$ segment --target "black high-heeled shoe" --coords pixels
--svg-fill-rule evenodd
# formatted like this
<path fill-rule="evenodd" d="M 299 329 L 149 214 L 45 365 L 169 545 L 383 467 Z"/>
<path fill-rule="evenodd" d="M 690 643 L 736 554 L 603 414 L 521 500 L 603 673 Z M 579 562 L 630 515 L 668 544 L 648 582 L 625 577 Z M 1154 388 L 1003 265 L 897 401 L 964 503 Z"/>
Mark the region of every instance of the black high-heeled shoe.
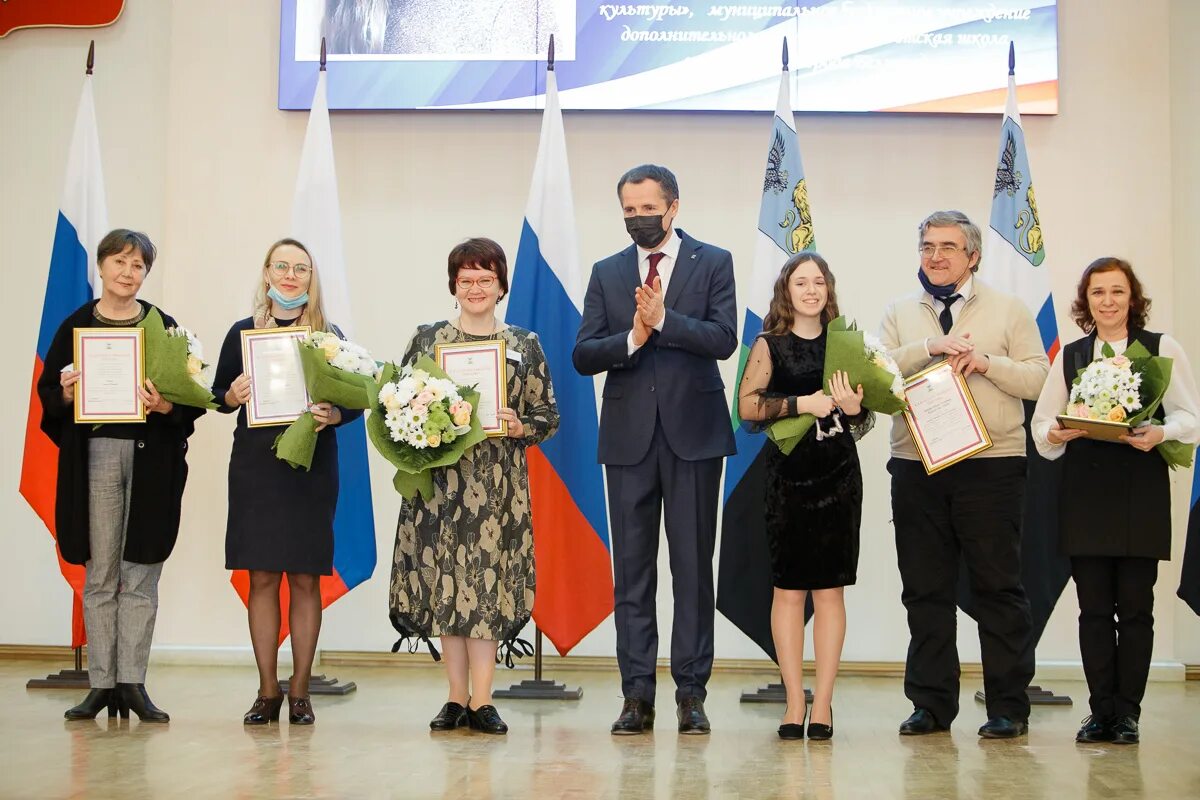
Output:
<path fill-rule="evenodd" d="M 94 719 L 104 707 L 108 709 L 108 717 L 115 717 L 117 713 L 117 706 L 114 696 L 114 691 L 110 688 L 92 688 L 82 702 L 66 711 L 63 716 L 69 720 L 87 720 Z"/>
<path fill-rule="evenodd" d="M 244 725 L 265 725 L 271 722 L 278 722 L 284 698 L 282 694 L 273 697 L 258 696 L 253 704 L 243 717 Z"/>
<path fill-rule="evenodd" d="M 779 726 L 778 731 L 779 738 L 785 740 L 800 740 L 804 738 L 805 732 L 805 724 L 808 714 L 807 702 L 804 707 L 804 712 L 800 724 L 792 723 L 784 723 Z"/>
<path fill-rule="evenodd" d="M 821 741 L 831 739 L 833 734 L 833 713 L 832 706 L 830 706 L 830 722 L 828 725 L 820 723 L 809 723 L 807 729 L 807 735 L 808 739 Z"/>
<path fill-rule="evenodd" d="M 118 683 L 115 690 L 118 710 L 122 718 L 128 718 L 130 709 L 137 714 L 140 721 L 164 723 L 169 722 L 170 718 L 166 712 L 156 706 L 148 696 L 143 684 Z"/>

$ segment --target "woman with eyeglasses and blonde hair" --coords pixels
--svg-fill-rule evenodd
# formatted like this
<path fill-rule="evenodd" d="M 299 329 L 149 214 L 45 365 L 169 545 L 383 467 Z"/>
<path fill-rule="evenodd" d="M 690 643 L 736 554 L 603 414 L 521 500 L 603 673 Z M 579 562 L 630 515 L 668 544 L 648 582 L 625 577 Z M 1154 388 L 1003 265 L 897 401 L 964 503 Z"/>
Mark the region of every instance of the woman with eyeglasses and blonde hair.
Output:
<path fill-rule="evenodd" d="M 282 429 L 274 426 L 249 428 L 244 407 L 251 397 L 251 384 L 242 361 L 241 333 L 246 330 L 308 326 L 314 331 L 337 331 L 324 313 L 316 264 L 303 244 L 293 239 L 281 239 L 270 247 L 261 270 L 252 316 L 234 323 L 223 342 L 213 388 L 222 413 L 238 413 L 229 467 L 226 569 L 249 571 L 248 617 L 251 639 L 260 678 L 258 696 L 243 720 L 249 726 L 278 721 L 283 699 L 276 674 L 281 623 L 280 587 L 285 573 L 290 597 L 288 618 L 292 641 L 293 670 L 288 689 L 289 719 L 292 724 L 311 725 L 315 718 L 309 696 L 309 684 L 322 616 L 320 576 L 333 575 L 333 519 L 338 496 L 338 450 L 334 428 L 362 414 L 322 402 L 309 406 L 319 433 L 310 471 L 295 469 L 275 456 L 271 446 Z"/>
<path fill-rule="evenodd" d="M 410 363 L 422 354 L 433 358 L 436 344 L 504 340 L 507 357 L 507 391 L 498 415 L 507 423 L 507 436 L 488 439 L 468 449 L 459 463 L 434 471 L 432 499 L 426 501 L 419 495 L 401 502 L 390 593 L 391 620 L 401 634 L 427 640 L 440 636 L 449 685 L 448 700 L 430 723 L 431 730 L 443 731 L 465 726 L 493 735 L 508 732 L 491 699 L 492 681 L 500 644 L 510 649 L 530 617 L 534 599 L 534 553 L 526 449 L 553 436 L 560 422 L 547 362 L 535 333 L 498 321 L 495 306 L 509 291 L 505 252 L 491 239 L 473 238 L 454 247 L 448 256 L 448 286 L 460 312 L 455 319 L 418 326 L 401 363 Z"/>

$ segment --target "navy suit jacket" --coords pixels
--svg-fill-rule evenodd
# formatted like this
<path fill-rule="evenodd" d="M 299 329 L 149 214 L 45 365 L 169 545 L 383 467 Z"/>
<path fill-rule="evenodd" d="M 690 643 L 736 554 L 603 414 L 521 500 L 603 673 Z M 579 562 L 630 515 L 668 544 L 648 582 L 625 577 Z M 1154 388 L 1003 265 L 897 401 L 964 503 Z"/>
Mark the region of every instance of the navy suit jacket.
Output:
<path fill-rule="evenodd" d="M 641 282 L 635 245 L 594 264 L 585 299 L 582 321 L 573 353 L 573 365 L 583 376 L 606 372 L 599 432 L 598 459 L 601 464 L 629 466 L 639 463 L 648 451 L 658 417 L 670 449 L 681 459 L 691 461 L 726 456 L 736 453 L 731 421 L 717 362 L 729 357 L 737 348 L 735 283 L 732 259 L 729 251 L 700 242 L 677 229 L 681 244 L 665 297 L 665 317 L 661 332 L 653 332 L 649 340 L 631 356 L 627 352 L 627 340 L 636 309 L 634 292 Z"/>

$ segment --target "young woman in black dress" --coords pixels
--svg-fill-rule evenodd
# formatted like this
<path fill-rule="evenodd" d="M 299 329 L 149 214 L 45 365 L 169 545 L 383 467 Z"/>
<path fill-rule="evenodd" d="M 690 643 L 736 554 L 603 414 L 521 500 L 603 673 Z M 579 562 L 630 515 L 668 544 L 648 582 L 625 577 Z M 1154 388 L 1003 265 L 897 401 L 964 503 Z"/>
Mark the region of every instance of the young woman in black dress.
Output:
<path fill-rule="evenodd" d="M 827 386 L 822 386 L 828 323 L 838 316 L 834 277 L 823 257 L 807 251 L 788 260 L 777 279 L 763 334 L 756 340 L 747 361 L 739 391 L 739 413 L 742 419 L 766 424 L 780 418 L 808 413 L 818 419 L 789 456 L 768 444 L 766 488 L 766 528 L 771 554 L 774 590 L 771 617 L 772 632 L 788 701 L 779 736 L 785 739 L 804 738 L 806 709 L 803 685 L 803 653 L 806 599 L 811 591 L 814 609 L 814 644 L 816 659 L 816 684 L 807 736 L 812 740 L 832 737 L 832 695 L 846 629 L 843 588 L 856 582 L 863 487 L 855 441 L 872 426 L 873 415 L 862 407 L 862 388 L 851 389 L 845 373 L 835 373 Z"/>
<path fill-rule="evenodd" d="M 338 452 L 334 427 L 362 415 L 324 402 L 309 406 L 320 431 L 310 471 L 295 469 L 276 457 L 271 446 L 281 427 L 248 428 L 244 406 L 250 399 L 250 380 L 243 370 L 241 338 L 242 330 L 307 325 L 315 331 L 336 330 L 324 315 L 316 266 L 301 242 L 284 238 L 269 248 L 256 295 L 253 316 L 236 322 L 224 339 L 213 387 L 222 413 L 238 413 L 229 469 L 226 569 L 249 571 L 248 617 L 252 644 L 260 676 L 259 696 L 244 717 L 245 724 L 264 724 L 277 720 L 283 700 L 278 683 L 277 665 L 281 619 L 280 588 L 286 572 L 290 597 L 289 618 L 294 666 L 288 689 L 289 719 L 292 724 L 311 724 L 316 720 L 307 691 L 322 617 L 320 577 L 333 574 L 333 523 L 338 494 Z"/>

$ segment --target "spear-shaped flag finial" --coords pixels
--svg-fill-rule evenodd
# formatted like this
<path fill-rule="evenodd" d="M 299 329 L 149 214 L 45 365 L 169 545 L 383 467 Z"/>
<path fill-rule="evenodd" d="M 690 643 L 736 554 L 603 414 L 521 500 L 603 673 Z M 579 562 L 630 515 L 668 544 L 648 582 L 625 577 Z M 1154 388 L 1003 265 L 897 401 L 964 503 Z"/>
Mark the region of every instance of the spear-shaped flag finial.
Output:
<path fill-rule="evenodd" d="M 93 73 L 95 56 L 95 44 L 94 39 L 90 41 L 86 64 L 86 75 L 92 75 Z"/>
<path fill-rule="evenodd" d="M 1015 51 L 1014 42 L 1010 39 L 1010 44 L 1008 58 L 1009 75 L 1011 76 L 1015 75 Z"/>
<path fill-rule="evenodd" d="M 789 57 L 787 36 L 785 36 L 783 40 L 782 53 L 782 69 L 785 73 L 788 71 Z"/>
<path fill-rule="evenodd" d="M 320 59 L 320 71 L 326 71 L 327 51 L 326 50 L 326 40 L 323 36 L 321 40 Z"/>
<path fill-rule="evenodd" d="M 555 67 L 555 54 L 554 33 L 550 34 L 548 50 L 547 65 L 547 71 L 554 71 Z"/>

